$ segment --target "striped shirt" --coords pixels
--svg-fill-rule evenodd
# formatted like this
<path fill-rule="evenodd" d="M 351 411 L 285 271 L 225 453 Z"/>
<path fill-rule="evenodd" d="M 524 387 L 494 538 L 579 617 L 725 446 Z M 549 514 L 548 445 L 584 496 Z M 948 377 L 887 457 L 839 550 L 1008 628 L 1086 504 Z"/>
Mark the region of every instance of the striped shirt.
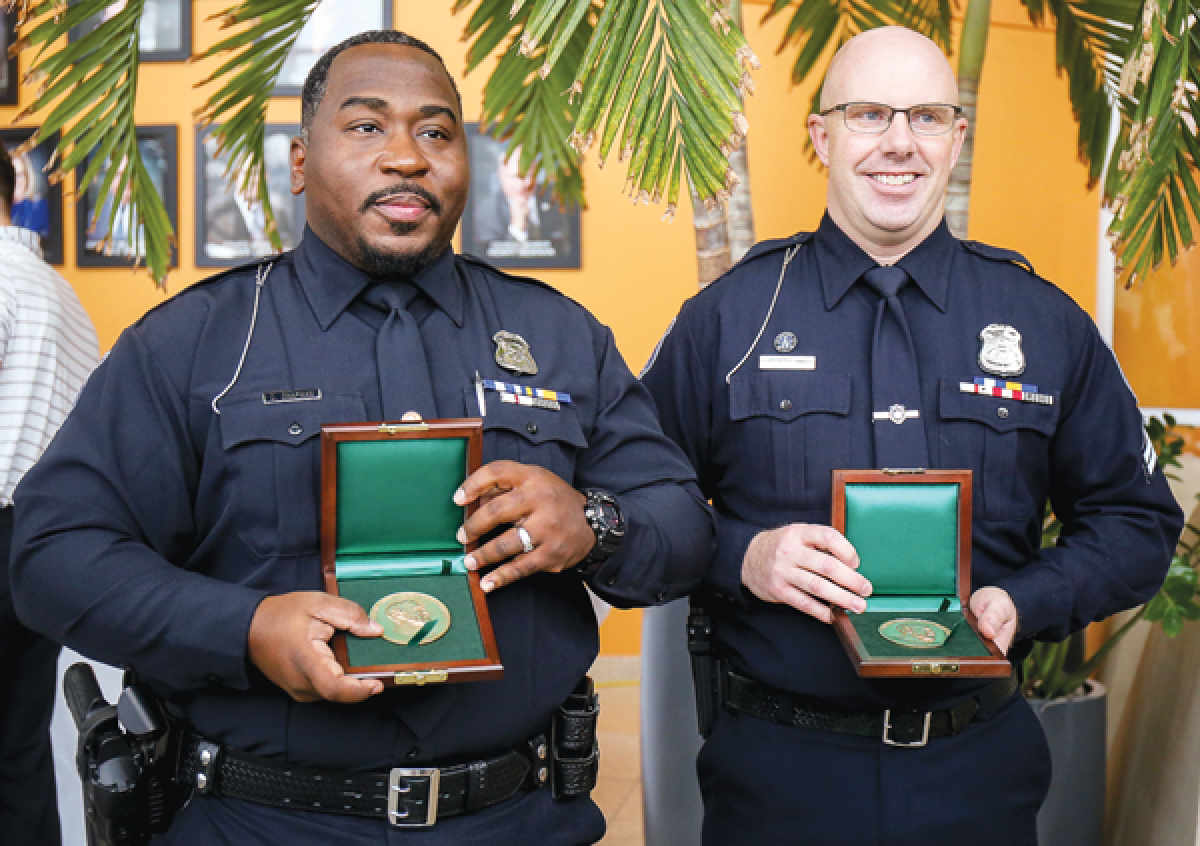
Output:
<path fill-rule="evenodd" d="M 43 260 L 38 235 L 22 227 L 0 226 L 0 508 L 13 505 L 13 491 L 24 474 L 43 453 L 75 402 L 88 377 L 99 361 L 96 330 L 70 284 Z"/>

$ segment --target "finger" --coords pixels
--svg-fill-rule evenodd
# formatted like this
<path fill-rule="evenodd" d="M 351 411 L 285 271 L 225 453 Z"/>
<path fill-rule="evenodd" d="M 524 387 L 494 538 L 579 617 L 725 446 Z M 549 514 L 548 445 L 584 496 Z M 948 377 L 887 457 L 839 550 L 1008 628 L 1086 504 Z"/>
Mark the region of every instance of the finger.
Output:
<path fill-rule="evenodd" d="M 326 643 L 322 641 L 314 641 L 305 668 L 312 687 L 321 698 L 331 701 L 348 704 L 360 702 L 383 690 L 382 682 L 376 679 L 360 679 L 347 676 Z"/>
<path fill-rule="evenodd" d="M 518 469 L 522 466 L 516 462 L 500 460 L 488 463 L 471 474 L 453 496 L 454 503 L 461 506 L 469 503 L 484 495 L 510 490 L 519 483 L 520 474 Z"/>
<path fill-rule="evenodd" d="M 809 545 L 827 552 L 846 566 L 856 570 L 860 564 L 858 553 L 851 543 L 837 530 L 828 526 L 809 526 L 811 533 L 809 541 Z"/>
<path fill-rule="evenodd" d="M 807 593 L 789 585 L 781 589 L 779 598 L 784 603 L 824 623 L 831 624 L 834 618 L 832 610 L 826 605 Z"/>
<path fill-rule="evenodd" d="M 799 572 L 808 572 L 833 585 L 838 586 L 861 597 L 869 596 L 872 592 L 873 588 L 870 582 L 841 560 L 830 555 L 808 548 L 803 555 L 798 557 L 796 562 Z M 832 598 L 821 593 L 821 597 L 831 601 Z M 803 584 L 797 583 L 801 588 L 806 589 Z M 846 606 L 842 601 L 836 604 Z"/>
<path fill-rule="evenodd" d="M 338 630 L 344 630 L 361 637 L 376 637 L 383 633 L 383 627 L 369 618 L 366 611 L 359 605 L 351 600 L 340 597 L 323 595 L 323 601 L 312 612 L 312 617 Z M 331 632 L 323 639 L 327 640 L 332 636 Z"/>
<path fill-rule="evenodd" d="M 465 557 L 464 563 L 468 570 L 480 570 L 501 564 L 519 555 L 526 554 L 520 535 L 515 527 L 504 532 Z"/>
<path fill-rule="evenodd" d="M 504 493 L 481 504 L 457 532 L 456 537 L 459 543 L 465 544 L 484 536 L 498 527 L 519 522 L 529 516 L 533 508 L 533 500 L 524 489 L 519 488 Z"/>
<path fill-rule="evenodd" d="M 528 576 L 546 569 L 545 564 L 546 556 L 536 550 L 531 553 L 524 553 L 511 560 L 487 574 L 481 580 L 480 586 L 486 593 L 513 583 Z"/>
<path fill-rule="evenodd" d="M 827 606 L 831 605 L 858 613 L 864 612 L 867 606 L 866 601 L 859 595 L 839 586 L 822 575 L 804 569 L 793 569 L 786 576 L 788 584 L 792 587 L 819 600 Z"/>

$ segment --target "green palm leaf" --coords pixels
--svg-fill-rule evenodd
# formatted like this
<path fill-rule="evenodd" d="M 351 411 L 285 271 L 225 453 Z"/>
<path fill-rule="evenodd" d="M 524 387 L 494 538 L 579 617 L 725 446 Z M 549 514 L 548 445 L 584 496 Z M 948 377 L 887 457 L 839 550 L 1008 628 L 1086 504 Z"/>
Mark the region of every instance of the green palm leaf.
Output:
<path fill-rule="evenodd" d="M 726 156 L 741 143 L 748 129 L 739 99 L 753 86 L 747 72 L 758 63 L 741 33 L 731 26 L 722 6 L 709 0 L 535 0 L 513 3 L 506 0 L 479 0 L 465 30 L 473 41 L 468 53 L 468 68 L 477 67 L 493 48 L 510 39 L 485 90 L 484 123 L 499 137 L 509 139 L 509 151 L 521 148 L 521 170 L 536 168 L 552 181 L 561 199 L 582 201 L 579 160 L 598 141 L 601 167 L 615 143 L 619 162 L 628 160 L 626 186 L 635 201 L 656 202 L 667 196 L 671 216 L 683 171 L 709 204 L 726 200 L 734 179 Z M 472 4 L 459 2 L 456 10 Z"/>
<path fill-rule="evenodd" d="M 267 188 L 264 153 L 266 109 L 285 59 L 320 0 L 244 0 L 212 17 L 221 19 L 221 30 L 232 32 L 196 58 L 222 57 L 225 61 L 197 86 L 217 87 L 197 116 L 203 124 L 214 125 L 212 136 L 217 142 L 216 154 L 228 153 L 227 178 L 234 177 L 236 190 L 249 200 L 261 205 L 266 223 L 266 232 L 274 249 L 281 250 L 282 246 Z"/>
<path fill-rule="evenodd" d="M 1194 246 L 1192 219 L 1200 216 L 1200 197 L 1194 175 L 1200 156 L 1196 133 L 1200 110 L 1198 99 L 1200 45 L 1196 3 L 1180 0 L 1163 7 L 1149 0 L 1143 6 L 1117 81 L 1121 119 L 1120 131 L 1109 164 L 1104 194 L 1115 214 L 1108 234 L 1118 255 L 1118 273 L 1129 287 L 1160 266 L 1164 258 L 1174 264 L 1181 250 Z"/>
<path fill-rule="evenodd" d="M 138 83 L 139 25 L 145 0 L 130 0 L 114 15 L 91 32 L 60 48 L 53 47 L 61 39 L 65 42 L 68 31 L 108 8 L 112 0 L 81 0 L 67 5 L 53 1 L 19 3 L 17 15 L 22 36 L 11 49 L 37 48 L 29 78 L 41 83 L 33 103 L 18 116 L 18 120 L 32 114 L 45 113 L 38 131 L 23 147 L 31 148 L 56 132 L 62 131 L 50 181 L 59 182 L 65 173 L 88 163 L 77 189 L 81 196 L 99 179 L 99 195 L 125 198 L 122 203 L 109 203 L 108 231 L 112 231 L 118 214 L 129 214 L 143 225 L 129 227 L 130 246 L 136 256 L 144 258 L 153 278 L 160 287 L 165 281 L 175 235 L 163 203 L 143 162 L 137 145 L 134 112 Z"/>

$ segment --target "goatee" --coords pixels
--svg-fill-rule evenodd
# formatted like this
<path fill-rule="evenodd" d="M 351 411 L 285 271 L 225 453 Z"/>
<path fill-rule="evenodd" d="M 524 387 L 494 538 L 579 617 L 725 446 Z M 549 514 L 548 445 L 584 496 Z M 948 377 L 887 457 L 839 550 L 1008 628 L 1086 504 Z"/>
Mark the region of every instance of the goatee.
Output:
<path fill-rule="evenodd" d="M 360 237 L 358 241 L 359 267 L 370 276 L 378 278 L 411 278 L 425 268 L 443 251 L 444 247 L 433 242 L 421 249 L 405 252 L 389 252 L 376 248 Z M 397 225 L 393 224 L 393 230 L 397 230 Z M 400 224 L 405 227 L 411 224 Z M 395 234 L 405 234 L 399 231 Z"/>

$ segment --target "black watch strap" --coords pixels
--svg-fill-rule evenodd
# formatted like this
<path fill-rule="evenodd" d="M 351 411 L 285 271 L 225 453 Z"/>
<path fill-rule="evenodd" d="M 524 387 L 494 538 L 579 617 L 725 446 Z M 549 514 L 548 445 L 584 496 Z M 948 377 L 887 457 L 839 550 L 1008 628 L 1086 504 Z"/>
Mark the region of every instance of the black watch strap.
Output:
<path fill-rule="evenodd" d="M 595 572 L 619 549 L 625 533 L 625 524 L 616 497 L 609 492 L 599 489 L 588 489 L 583 492 L 586 499 L 584 509 L 586 518 L 596 538 L 596 542 L 591 551 L 578 563 L 578 569 L 586 575 Z"/>

